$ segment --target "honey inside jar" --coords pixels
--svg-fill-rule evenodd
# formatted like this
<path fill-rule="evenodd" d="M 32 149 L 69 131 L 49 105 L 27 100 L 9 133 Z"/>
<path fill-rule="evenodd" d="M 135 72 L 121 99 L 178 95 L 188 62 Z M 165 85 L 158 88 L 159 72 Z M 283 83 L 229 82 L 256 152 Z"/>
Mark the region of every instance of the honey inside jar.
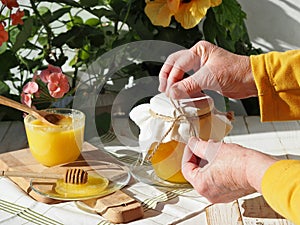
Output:
<path fill-rule="evenodd" d="M 75 118 L 69 115 L 65 115 L 54 128 L 46 124 L 41 121 L 34 118 L 29 114 L 25 119 L 25 123 L 26 133 L 29 145 L 30 151 L 33 156 L 37 161 L 43 165 L 48 166 L 53 166 L 65 163 L 71 162 L 77 159 L 81 152 L 84 136 L 84 116 Z"/>
<path fill-rule="evenodd" d="M 154 170 L 155 174 L 160 178 L 167 181 L 175 183 L 188 183 L 184 177 L 181 171 L 181 166 L 182 158 L 185 146 L 184 143 L 173 140 L 165 143 L 161 143 L 157 146 L 158 143 L 156 142 L 152 144 L 148 153 L 150 157 L 150 161 Z"/>
<path fill-rule="evenodd" d="M 130 113 L 130 117 L 139 128 L 139 144 L 144 158 L 145 154 L 144 150 L 147 151 L 145 159 L 151 164 L 156 176 L 163 180 L 175 183 L 188 183 L 181 172 L 182 158 L 185 146 L 190 137 L 194 136 L 206 140 L 221 141 L 230 131 L 232 127 L 231 121 L 225 112 L 219 112 L 214 106 L 214 102 L 212 98 L 208 96 L 201 96 L 197 98 L 180 99 L 176 100 L 170 98 L 163 92 L 152 97 L 149 103 L 140 104 L 133 108 Z"/>

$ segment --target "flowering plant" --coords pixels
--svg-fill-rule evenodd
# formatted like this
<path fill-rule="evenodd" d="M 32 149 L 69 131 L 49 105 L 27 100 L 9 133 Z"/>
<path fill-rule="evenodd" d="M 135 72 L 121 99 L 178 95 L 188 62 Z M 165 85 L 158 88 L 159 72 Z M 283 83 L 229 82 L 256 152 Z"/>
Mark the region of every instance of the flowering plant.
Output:
<path fill-rule="evenodd" d="M 39 1 L 29 0 L 1 0 L 0 5 L 0 94 L 29 105 L 39 108 L 53 107 L 57 101 L 66 96 L 72 96 L 75 91 L 79 81 L 78 72 L 85 69 L 100 56 L 106 52 L 116 47 L 130 42 L 142 40 L 161 40 L 174 43 L 184 47 L 189 48 L 200 40 L 204 39 L 232 52 L 246 55 L 259 53 L 259 50 L 252 47 L 244 21 L 247 17 L 236 0 L 109 0 L 43 0 Z M 161 65 L 149 62 L 134 63 L 115 73 L 111 79 L 128 81 L 128 77 L 133 75 L 135 79 L 145 76 L 157 75 Z M 7 109 L 3 110 L 1 105 L 0 120 L 9 119 L 16 119 L 16 115 Z M 119 91 L 108 86 L 104 86 L 105 91 Z"/>
<path fill-rule="evenodd" d="M 68 80 L 66 76 L 62 72 L 61 68 L 49 65 L 47 69 L 43 70 L 40 74 L 35 73 L 31 81 L 30 81 L 24 85 L 23 90 L 21 94 L 21 102 L 26 105 L 30 107 L 35 107 L 35 105 L 43 104 L 43 105 L 48 103 L 55 102 L 55 99 L 59 99 L 63 97 L 70 89 Z M 34 105 L 33 103 L 34 100 Z"/>

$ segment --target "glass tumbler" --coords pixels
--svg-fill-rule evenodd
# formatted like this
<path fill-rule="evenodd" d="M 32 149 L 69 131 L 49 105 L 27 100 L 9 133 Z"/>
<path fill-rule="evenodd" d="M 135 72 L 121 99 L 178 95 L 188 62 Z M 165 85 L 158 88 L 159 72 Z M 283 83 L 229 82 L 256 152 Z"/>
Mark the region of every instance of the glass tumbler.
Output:
<path fill-rule="evenodd" d="M 59 122 L 56 126 L 50 126 L 42 122 L 31 115 L 27 115 L 24 120 L 25 128 L 29 146 L 32 156 L 41 164 L 48 167 L 71 162 L 75 161 L 79 156 L 82 150 L 84 139 L 85 116 L 83 112 L 73 109 L 48 109 L 44 111 L 52 113 L 60 114 L 64 116 Z"/>

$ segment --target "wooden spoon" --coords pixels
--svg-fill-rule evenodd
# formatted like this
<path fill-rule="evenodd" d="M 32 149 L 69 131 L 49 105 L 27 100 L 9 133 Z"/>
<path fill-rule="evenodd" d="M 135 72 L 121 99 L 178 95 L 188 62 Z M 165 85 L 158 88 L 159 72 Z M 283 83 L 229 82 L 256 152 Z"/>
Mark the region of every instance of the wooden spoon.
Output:
<path fill-rule="evenodd" d="M 30 114 L 45 123 L 52 126 L 56 126 L 63 117 L 64 119 L 64 116 L 59 114 L 45 112 L 45 111 L 36 110 L 20 103 L 10 99 L 3 96 L 0 96 L 0 104 L 8 106 L 19 110 Z"/>

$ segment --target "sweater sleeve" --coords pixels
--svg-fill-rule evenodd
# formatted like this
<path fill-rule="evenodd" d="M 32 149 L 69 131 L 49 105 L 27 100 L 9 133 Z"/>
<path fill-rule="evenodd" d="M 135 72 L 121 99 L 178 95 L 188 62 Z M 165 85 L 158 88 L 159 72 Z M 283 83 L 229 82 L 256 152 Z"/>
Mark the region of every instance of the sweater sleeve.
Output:
<path fill-rule="evenodd" d="M 282 160 L 273 164 L 266 172 L 262 180 L 262 193 L 264 197 L 267 202 L 273 209 L 286 218 L 292 221 L 296 224 L 300 225 L 300 215 L 299 211 L 300 207 L 300 160 Z"/>
<path fill-rule="evenodd" d="M 300 50 L 291 50 L 284 52 L 272 52 L 264 54 L 250 56 L 251 64 L 255 82 L 257 87 L 262 121 L 296 120 L 300 120 Z"/>

